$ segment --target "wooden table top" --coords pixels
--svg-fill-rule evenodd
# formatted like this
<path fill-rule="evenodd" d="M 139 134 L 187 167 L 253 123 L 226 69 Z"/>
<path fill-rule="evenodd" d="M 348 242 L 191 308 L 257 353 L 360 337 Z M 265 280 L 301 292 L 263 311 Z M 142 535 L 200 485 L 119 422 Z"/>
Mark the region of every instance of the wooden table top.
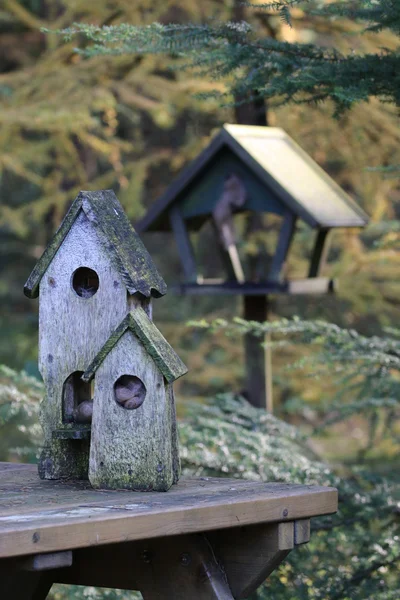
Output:
<path fill-rule="evenodd" d="M 167 493 L 93 490 L 88 482 L 56 481 L 43 481 L 39 479 L 35 465 L 0 463 L 0 558 L 36 553 L 56 551 L 144 539 L 234 527 L 259 523 L 289 521 L 334 513 L 337 509 L 337 492 L 334 488 L 276 483 L 266 483 L 220 478 L 184 478 Z"/>

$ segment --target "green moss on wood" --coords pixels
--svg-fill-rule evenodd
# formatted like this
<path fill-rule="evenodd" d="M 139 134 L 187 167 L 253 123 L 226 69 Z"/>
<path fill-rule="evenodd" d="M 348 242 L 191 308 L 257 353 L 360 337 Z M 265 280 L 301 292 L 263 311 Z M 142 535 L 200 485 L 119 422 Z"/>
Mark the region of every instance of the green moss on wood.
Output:
<path fill-rule="evenodd" d="M 90 439 L 73 440 L 69 439 L 53 439 L 46 442 L 43 448 L 38 465 L 38 471 L 41 479 L 88 479 L 88 472 L 90 445 Z"/>
<path fill-rule="evenodd" d="M 33 299 L 38 296 L 40 282 L 48 267 L 82 209 L 92 224 L 103 232 L 107 241 L 105 248 L 115 268 L 121 275 L 129 293 L 133 294 L 139 292 L 147 297 L 160 297 L 166 293 L 166 284 L 156 268 L 149 254 L 124 212 L 117 198 L 112 190 L 103 190 L 95 192 L 82 191 L 75 200 L 55 235 L 33 270 L 24 287 L 24 294 Z"/>
<path fill-rule="evenodd" d="M 154 361 L 156 365 L 169 384 L 188 372 L 187 368 L 173 349 L 150 319 L 142 308 L 138 306 L 133 311 L 129 313 L 104 345 L 81 378 L 85 381 L 90 381 L 98 368 L 112 349 L 118 342 L 121 337 L 128 329 L 138 338 Z"/>

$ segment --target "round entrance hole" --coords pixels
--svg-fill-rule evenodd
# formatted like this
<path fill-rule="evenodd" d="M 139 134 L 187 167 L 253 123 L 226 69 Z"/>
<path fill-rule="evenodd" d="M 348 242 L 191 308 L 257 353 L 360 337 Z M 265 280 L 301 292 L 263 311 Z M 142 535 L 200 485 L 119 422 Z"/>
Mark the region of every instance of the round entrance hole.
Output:
<path fill-rule="evenodd" d="M 89 298 L 93 296 L 98 290 L 99 286 L 99 278 L 96 272 L 89 268 L 85 267 L 81 267 L 76 270 L 73 274 L 72 281 L 72 286 L 77 295 L 83 298 Z"/>
<path fill-rule="evenodd" d="M 146 389 L 144 384 L 138 377 L 130 375 L 123 375 L 117 379 L 114 385 L 114 395 L 117 403 L 124 408 L 130 410 L 139 408 L 143 404 L 146 394 Z"/>

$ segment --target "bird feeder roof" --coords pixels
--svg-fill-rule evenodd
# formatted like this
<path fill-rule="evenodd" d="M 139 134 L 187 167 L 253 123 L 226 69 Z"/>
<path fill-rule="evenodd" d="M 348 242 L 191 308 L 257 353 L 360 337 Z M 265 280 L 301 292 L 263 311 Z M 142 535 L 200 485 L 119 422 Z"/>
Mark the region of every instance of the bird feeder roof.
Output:
<path fill-rule="evenodd" d="M 146 297 L 160 297 L 166 293 L 166 284 L 158 271 L 145 247 L 127 217 L 113 190 L 103 190 L 99 191 L 81 191 L 73 203 L 56 233 L 34 268 L 25 285 L 23 293 L 30 298 L 38 297 L 40 281 L 73 225 L 81 209 L 90 221 L 103 232 L 106 240 L 106 250 L 116 269 L 121 275 L 129 293 L 133 294 L 139 292 Z"/>
<path fill-rule="evenodd" d="M 243 210 L 264 210 L 282 214 L 287 208 L 312 227 L 324 229 L 339 227 L 364 227 L 368 221 L 368 216 L 350 197 L 297 143 L 280 128 L 225 124 L 204 150 L 182 173 L 171 185 L 137 225 L 138 231 L 153 231 L 170 229 L 167 212 L 172 204 L 184 205 L 183 217 L 197 226 L 204 221 L 204 216 L 212 213 L 212 204 L 218 202 L 218 195 L 212 187 L 218 179 L 217 170 L 223 170 L 229 164 L 232 171 L 244 177 L 245 188 L 247 175 L 249 179 L 250 196 L 257 196 L 257 200 L 251 199 L 243 206 Z M 202 181 L 212 172 L 210 186 L 196 193 L 196 189 L 202 186 Z M 192 206 L 197 202 L 196 212 L 186 211 L 187 198 L 190 194 L 195 201 L 191 200 Z"/>
<path fill-rule="evenodd" d="M 99 367 L 109 353 L 114 347 L 125 332 L 129 330 L 137 337 L 153 360 L 160 371 L 168 383 L 171 383 L 180 377 L 187 373 L 188 369 L 145 312 L 142 307 L 137 307 L 127 315 L 98 353 L 91 364 L 82 376 L 82 380 L 87 382 L 91 380 Z"/>

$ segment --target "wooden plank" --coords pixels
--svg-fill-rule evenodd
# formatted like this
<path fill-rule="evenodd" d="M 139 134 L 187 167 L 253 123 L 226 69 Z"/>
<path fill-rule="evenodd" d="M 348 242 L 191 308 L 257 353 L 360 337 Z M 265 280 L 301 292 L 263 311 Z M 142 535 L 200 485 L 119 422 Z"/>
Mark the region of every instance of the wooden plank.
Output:
<path fill-rule="evenodd" d="M 317 233 L 312 253 L 308 277 L 312 278 L 319 277 L 322 268 L 325 262 L 328 249 L 327 239 L 329 231 L 328 229 L 319 229 Z"/>
<path fill-rule="evenodd" d="M 289 280 L 284 282 L 270 281 L 264 281 L 257 283 L 246 282 L 244 285 L 234 281 L 223 282 L 219 280 L 203 280 L 203 282 L 188 284 L 180 284 L 169 287 L 169 291 L 181 295 L 236 295 L 259 296 L 273 294 L 302 295 L 326 294 L 335 291 L 335 282 L 328 278 L 316 277 L 318 278 Z"/>
<path fill-rule="evenodd" d="M 284 266 L 287 256 L 295 231 L 297 217 L 292 211 L 286 210 L 279 234 L 277 247 L 273 258 L 268 277 L 268 281 L 280 281 L 282 274 L 282 270 Z"/>
<path fill-rule="evenodd" d="M 32 469 L 32 465 L 30 464 L 18 463 L 11 463 L 1 462 L 0 465 L 0 474 L 4 473 L 5 472 L 24 470 L 31 471 Z"/>
<path fill-rule="evenodd" d="M 263 338 L 249 333 L 244 336 L 245 358 L 245 395 L 248 401 L 255 407 L 265 409 L 272 406 L 272 379 L 271 366 L 270 350 L 262 346 Z M 245 295 L 243 299 L 243 316 L 245 320 L 262 323 L 268 320 L 268 298 L 265 296 L 249 296 Z"/>
<path fill-rule="evenodd" d="M 27 470 L 5 472 L 0 482 L 0 557 L 15 556 L 67 550 L 95 545 L 114 543 L 234 527 L 260 523 L 298 520 L 335 512 L 337 508 L 337 491 L 333 488 L 242 481 L 227 479 L 199 478 L 185 479 L 164 494 L 93 490 L 86 482 L 39 481 L 32 464 L 30 477 Z"/>
<path fill-rule="evenodd" d="M 197 281 L 197 268 L 195 255 L 193 249 L 187 228 L 178 205 L 175 203 L 169 211 L 169 218 L 172 230 L 174 234 L 176 243 L 178 248 L 179 257 L 182 264 L 185 276 L 188 281 Z"/>
<path fill-rule="evenodd" d="M 294 546 L 294 522 L 285 522 L 277 524 L 264 524 L 208 533 L 207 536 L 215 551 L 217 557 L 223 566 L 226 573 L 231 590 L 235 599 L 246 598 L 255 591 L 268 576 L 286 557 Z"/>

